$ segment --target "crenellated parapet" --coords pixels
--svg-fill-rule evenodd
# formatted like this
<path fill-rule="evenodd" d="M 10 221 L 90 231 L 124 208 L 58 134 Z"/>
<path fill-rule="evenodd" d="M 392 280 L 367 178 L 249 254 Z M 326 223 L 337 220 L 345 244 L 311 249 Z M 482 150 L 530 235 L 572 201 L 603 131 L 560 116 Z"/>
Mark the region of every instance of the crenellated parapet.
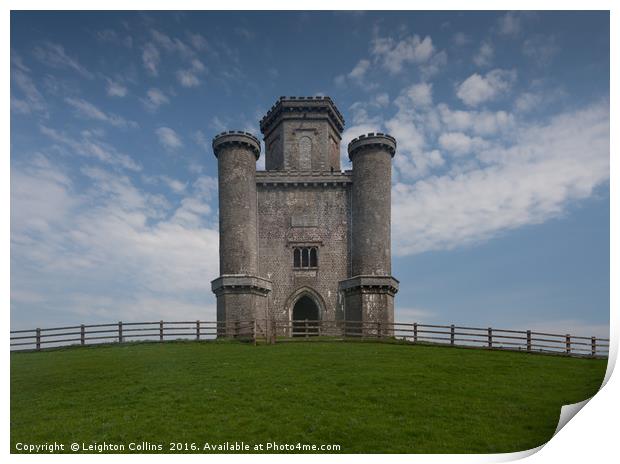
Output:
<path fill-rule="evenodd" d="M 259 140 L 255 136 L 250 133 L 242 131 L 226 131 L 215 136 L 212 143 L 212 146 L 215 156 L 218 157 L 218 153 L 223 149 L 229 147 L 241 147 L 249 149 L 255 156 L 258 161 L 261 149 Z"/>
<path fill-rule="evenodd" d="M 361 135 L 350 142 L 348 146 L 348 151 L 349 157 L 352 161 L 352 156 L 361 151 L 371 149 L 387 151 L 393 157 L 396 151 L 397 143 L 395 138 L 388 134 L 380 133 L 370 133 L 365 135 Z"/>
<path fill-rule="evenodd" d="M 344 130 L 345 121 L 343 116 L 337 108 L 333 101 L 330 97 L 322 96 L 297 97 L 293 96 L 287 97 L 282 95 L 277 102 L 273 105 L 267 113 L 260 121 L 260 130 L 266 136 L 275 126 L 279 122 L 280 118 L 297 117 L 301 114 L 310 113 L 309 118 L 312 114 L 319 115 L 326 114 L 330 121 L 340 133 Z"/>
<path fill-rule="evenodd" d="M 330 97 L 281 97 L 260 121 L 260 129 L 264 136 L 266 156 L 266 171 L 285 171 L 289 172 L 302 171 L 340 171 L 340 142 L 345 122 L 343 117 Z"/>

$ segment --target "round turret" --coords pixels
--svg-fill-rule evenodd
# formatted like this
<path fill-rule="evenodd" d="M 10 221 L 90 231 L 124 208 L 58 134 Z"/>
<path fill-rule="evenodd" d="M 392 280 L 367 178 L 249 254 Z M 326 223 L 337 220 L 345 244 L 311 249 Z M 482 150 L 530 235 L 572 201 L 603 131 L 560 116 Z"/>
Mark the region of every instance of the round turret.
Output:
<path fill-rule="evenodd" d="M 256 166 L 256 162 L 260 155 L 260 144 L 257 138 L 247 132 L 237 131 L 229 131 L 217 135 L 213 140 L 212 144 L 214 153 L 218 160 L 219 214 L 220 249 L 220 275 L 255 275 L 258 270 Z"/>
<path fill-rule="evenodd" d="M 394 137 L 381 133 L 371 133 L 359 137 L 351 141 L 348 146 L 349 157 L 353 166 L 352 205 L 352 276 L 391 276 L 391 160 L 396 150 L 396 141 Z"/>

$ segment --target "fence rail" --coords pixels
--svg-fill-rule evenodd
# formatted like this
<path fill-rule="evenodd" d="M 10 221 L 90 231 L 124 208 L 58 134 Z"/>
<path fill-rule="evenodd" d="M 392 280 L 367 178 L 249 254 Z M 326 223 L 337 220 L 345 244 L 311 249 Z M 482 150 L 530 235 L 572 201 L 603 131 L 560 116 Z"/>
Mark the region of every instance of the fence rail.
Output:
<path fill-rule="evenodd" d="M 236 338 L 256 343 L 259 339 L 271 343 L 330 338 L 336 340 L 358 339 L 401 340 L 413 343 L 429 343 L 458 346 L 519 351 L 553 353 L 571 356 L 608 357 L 609 351 L 609 339 L 523 330 L 471 327 L 466 326 L 370 321 L 291 320 L 287 321 L 258 319 L 235 321 L 173 321 L 125 322 L 31 329 L 10 331 L 10 350 L 35 350 L 72 345 L 86 345 L 106 343 L 122 343 L 128 341 L 157 341 L 162 342 L 181 339 L 212 340 L 219 338 Z"/>

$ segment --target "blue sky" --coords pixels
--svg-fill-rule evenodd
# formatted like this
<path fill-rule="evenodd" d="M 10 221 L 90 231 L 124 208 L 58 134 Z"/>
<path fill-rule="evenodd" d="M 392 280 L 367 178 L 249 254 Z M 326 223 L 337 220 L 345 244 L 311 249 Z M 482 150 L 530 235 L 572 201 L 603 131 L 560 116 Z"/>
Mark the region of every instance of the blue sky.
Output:
<path fill-rule="evenodd" d="M 398 138 L 393 184 L 393 273 L 402 283 L 396 301 L 396 319 L 606 335 L 609 321 L 609 15 L 605 12 L 443 12 L 376 13 L 334 12 L 65 13 L 11 13 L 11 324 L 13 328 L 83 322 L 215 318 L 214 301 L 209 282 L 218 275 L 217 166 L 209 144 L 214 134 L 227 129 L 248 130 L 259 136 L 258 121 L 279 96 L 331 95 L 347 121 L 343 139 L 343 169 L 350 168 L 344 149 L 349 140 L 365 132 L 386 131 Z"/>

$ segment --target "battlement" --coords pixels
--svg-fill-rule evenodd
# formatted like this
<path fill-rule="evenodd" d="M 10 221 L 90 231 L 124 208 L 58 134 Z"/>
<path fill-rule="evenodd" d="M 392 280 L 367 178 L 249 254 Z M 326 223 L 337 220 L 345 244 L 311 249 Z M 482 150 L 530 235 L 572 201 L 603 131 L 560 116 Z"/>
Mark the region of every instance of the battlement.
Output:
<path fill-rule="evenodd" d="M 259 139 L 250 133 L 242 131 L 226 131 L 216 135 L 213 139 L 212 145 L 215 156 L 217 157 L 219 150 L 228 146 L 242 146 L 251 150 L 255 155 L 257 159 L 259 158 L 261 149 Z"/>
<path fill-rule="evenodd" d="M 304 186 L 320 186 L 324 187 L 333 186 L 349 186 L 352 182 L 352 171 L 339 172 L 309 171 L 304 172 L 294 171 L 257 171 L 256 176 L 256 183 L 263 186 L 270 185 L 293 186 L 293 187 Z"/>
<path fill-rule="evenodd" d="M 345 120 L 331 98 L 326 96 L 314 96 L 303 97 L 289 96 L 291 97 L 282 96 L 270 109 L 260 122 L 260 128 L 262 133 L 267 137 L 268 133 L 275 128 L 282 118 L 299 117 L 299 113 L 307 113 L 319 115 L 325 114 L 328 118 L 331 124 L 341 133 L 344 129 Z"/>
<path fill-rule="evenodd" d="M 361 135 L 350 142 L 348 146 L 349 159 L 356 153 L 362 150 L 370 148 L 376 148 L 380 147 L 386 149 L 391 154 L 392 158 L 395 154 L 397 143 L 395 138 L 389 134 L 381 133 L 370 133 L 365 135 Z"/>

